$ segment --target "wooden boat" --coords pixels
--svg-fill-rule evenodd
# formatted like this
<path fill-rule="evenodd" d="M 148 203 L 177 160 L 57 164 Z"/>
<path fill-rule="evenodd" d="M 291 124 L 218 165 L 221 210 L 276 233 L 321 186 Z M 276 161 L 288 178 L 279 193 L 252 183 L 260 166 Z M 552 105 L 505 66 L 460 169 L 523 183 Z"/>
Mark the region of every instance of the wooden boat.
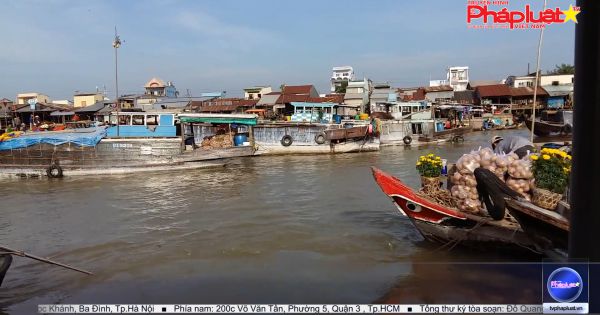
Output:
<path fill-rule="evenodd" d="M 570 226 L 568 219 L 557 212 L 544 209 L 526 201 L 521 200 L 507 199 L 507 211 L 517 220 L 524 231 L 534 243 L 538 250 L 548 254 L 558 252 L 566 253 L 568 246 L 568 237 Z"/>
<path fill-rule="evenodd" d="M 533 247 L 533 243 L 522 230 L 517 222 L 507 219 L 496 221 L 488 216 L 476 215 L 463 212 L 455 208 L 447 207 L 439 204 L 427 197 L 416 192 L 399 179 L 372 166 L 374 179 L 386 195 L 391 198 L 402 215 L 407 216 L 425 239 L 436 243 L 449 244 L 480 245 L 484 244 L 517 245 L 537 252 Z"/>
<path fill-rule="evenodd" d="M 547 136 L 551 134 L 571 134 L 573 125 L 573 110 L 559 110 L 557 111 L 543 111 L 540 118 L 535 121 L 534 127 L 533 131 L 535 135 L 540 137 Z M 532 119 L 526 119 L 525 122 L 530 131 L 532 127 Z"/>
<path fill-rule="evenodd" d="M 340 128 L 326 129 L 325 132 L 327 140 L 331 141 L 332 140 L 342 140 L 360 138 L 365 138 L 368 133 L 368 129 L 369 125 L 361 125 L 359 126 L 355 126 L 347 128 Z"/>

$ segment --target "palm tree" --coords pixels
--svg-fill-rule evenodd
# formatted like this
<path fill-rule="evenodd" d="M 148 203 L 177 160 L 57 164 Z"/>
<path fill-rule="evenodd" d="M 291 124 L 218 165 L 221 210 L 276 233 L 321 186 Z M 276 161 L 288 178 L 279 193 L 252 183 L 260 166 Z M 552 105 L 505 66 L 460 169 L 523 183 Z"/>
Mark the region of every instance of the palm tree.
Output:
<path fill-rule="evenodd" d="M 555 64 L 555 69 L 546 73 L 550 74 L 574 74 L 575 70 L 575 67 L 572 65 L 562 63 L 564 64 L 556 65 Z"/>

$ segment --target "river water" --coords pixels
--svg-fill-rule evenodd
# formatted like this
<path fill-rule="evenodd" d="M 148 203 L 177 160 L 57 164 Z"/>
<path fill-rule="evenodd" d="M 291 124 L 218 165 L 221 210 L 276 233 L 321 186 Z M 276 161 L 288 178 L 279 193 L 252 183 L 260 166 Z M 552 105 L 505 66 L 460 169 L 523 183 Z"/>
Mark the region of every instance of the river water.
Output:
<path fill-rule="evenodd" d="M 0 310 L 10 314 L 34 313 L 40 303 L 189 303 L 367 303 L 388 298 L 400 284 L 417 287 L 413 282 L 451 277 L 455 270 L 435 267 L 435 263 L 446 261 L 471 261 L 526 260 L 525 256 L 472 251 L 460 249 L 449 252 L 437 251 L 423 242 L 422 238 L 406 218 L 402 217 L 372 179 L 370 165 L 392 173 L 414 186 L 419 185 L 414 164 L 419 155 L 432 152 L 453 161 L 464 153 L 487 143 L 492 134 L 477 133 L 468 136 L 463 144 L 445 144 L 419 148 L 385 147 L 380 152 L 332 155 L 255 157 L 234 160 L 227 167 L 219 169 L 154 173 L 107 177 L 79 177 L 54 180 L 2 180 L 0 235 L 3 244 L 93 271 L 96 275 L 88 276 L 16 256 L 0 290 Z M 527 134 L 524 130 L 503 132 Z"/>

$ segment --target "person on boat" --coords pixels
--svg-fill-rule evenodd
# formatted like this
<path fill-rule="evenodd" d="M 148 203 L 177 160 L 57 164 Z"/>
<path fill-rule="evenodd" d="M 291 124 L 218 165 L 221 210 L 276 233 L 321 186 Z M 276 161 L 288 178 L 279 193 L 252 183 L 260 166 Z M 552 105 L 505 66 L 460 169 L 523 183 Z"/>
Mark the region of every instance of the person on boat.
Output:
<path fill-rule="evenodd" d="M 506 119 L 505 127 L 506 125 L 506 127 L 510 126 L 510 124 L 509 119 Z"/>
<path fill-rule="evenodd" d="M 80 119 L 80 117 L 76 114 L 73 115 L 71 120 L 74 122 L 78 122 Z"/>
<path fill-rule="evenodd" d="M 500 136 L 494 136 L 491 141 L 492 147 L 495 153 L 499 154 L 504 153 L 504 154 L 515 153 L 520 158 L 522 158 L 528 154 L 528 152 L 534 152 L 535 148 L 531 142 L 524 137 L 514 136 L 508 136 L 504 137 Z"/>

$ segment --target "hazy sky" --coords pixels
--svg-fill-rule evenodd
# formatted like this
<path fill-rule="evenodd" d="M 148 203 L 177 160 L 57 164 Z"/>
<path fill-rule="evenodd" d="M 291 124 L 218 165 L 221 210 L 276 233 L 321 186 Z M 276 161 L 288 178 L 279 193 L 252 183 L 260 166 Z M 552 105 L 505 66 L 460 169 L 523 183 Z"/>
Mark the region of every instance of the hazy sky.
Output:
<path fill-rule="evenodd" d="M 230 96 L 240 95 L 243 87 L 255 85 L 314 84 L 321 93 L 328 92 L 331 66 L 352 65 L 358 77 L 366 76 L 377 82 L 387 81 L 398 87 L 427 85 L 429 79 L 444 79 L 446 66 L 469 65 L 472 80 L 502 79 L 511 74 L 525 74 L 529 61 L 533 72 L 539 31 L 527 30 L 474 30 L 466 28 L 466 0 L 382 0 L 322 1 L 317 0 L 289 1 L 235 0 L 203 1 L 90 1 L 43 1 L 1 0 L 0 5 L 0 97 L 15 98 L 16 93 L 34 91 L 46 93 L 53 99 L 71 99 L 74 91 L 91 91 L 106 86 L 110 97 L 114 97 L 114 51 L 111 45 L 116 24 L 124 44 L 119 50 L 119 90 L 124 93 L 142 92 L 145 82 L 154 76 L 173 82 L 183 95 L 188 88 L 194 96 L 207 91 L 227 91 Z M 542 61 L 542 69 L 547 70 L 560 63 L 573 63 L 574 23 L 551 25 L 545 31 Z M 565 0 L 549 0 L 549 6 L 565 8 L 571 3 Z M 540 1 L 511 0 L 511 7 L 523 7 L 527 2 L 539 5 Z"/>

